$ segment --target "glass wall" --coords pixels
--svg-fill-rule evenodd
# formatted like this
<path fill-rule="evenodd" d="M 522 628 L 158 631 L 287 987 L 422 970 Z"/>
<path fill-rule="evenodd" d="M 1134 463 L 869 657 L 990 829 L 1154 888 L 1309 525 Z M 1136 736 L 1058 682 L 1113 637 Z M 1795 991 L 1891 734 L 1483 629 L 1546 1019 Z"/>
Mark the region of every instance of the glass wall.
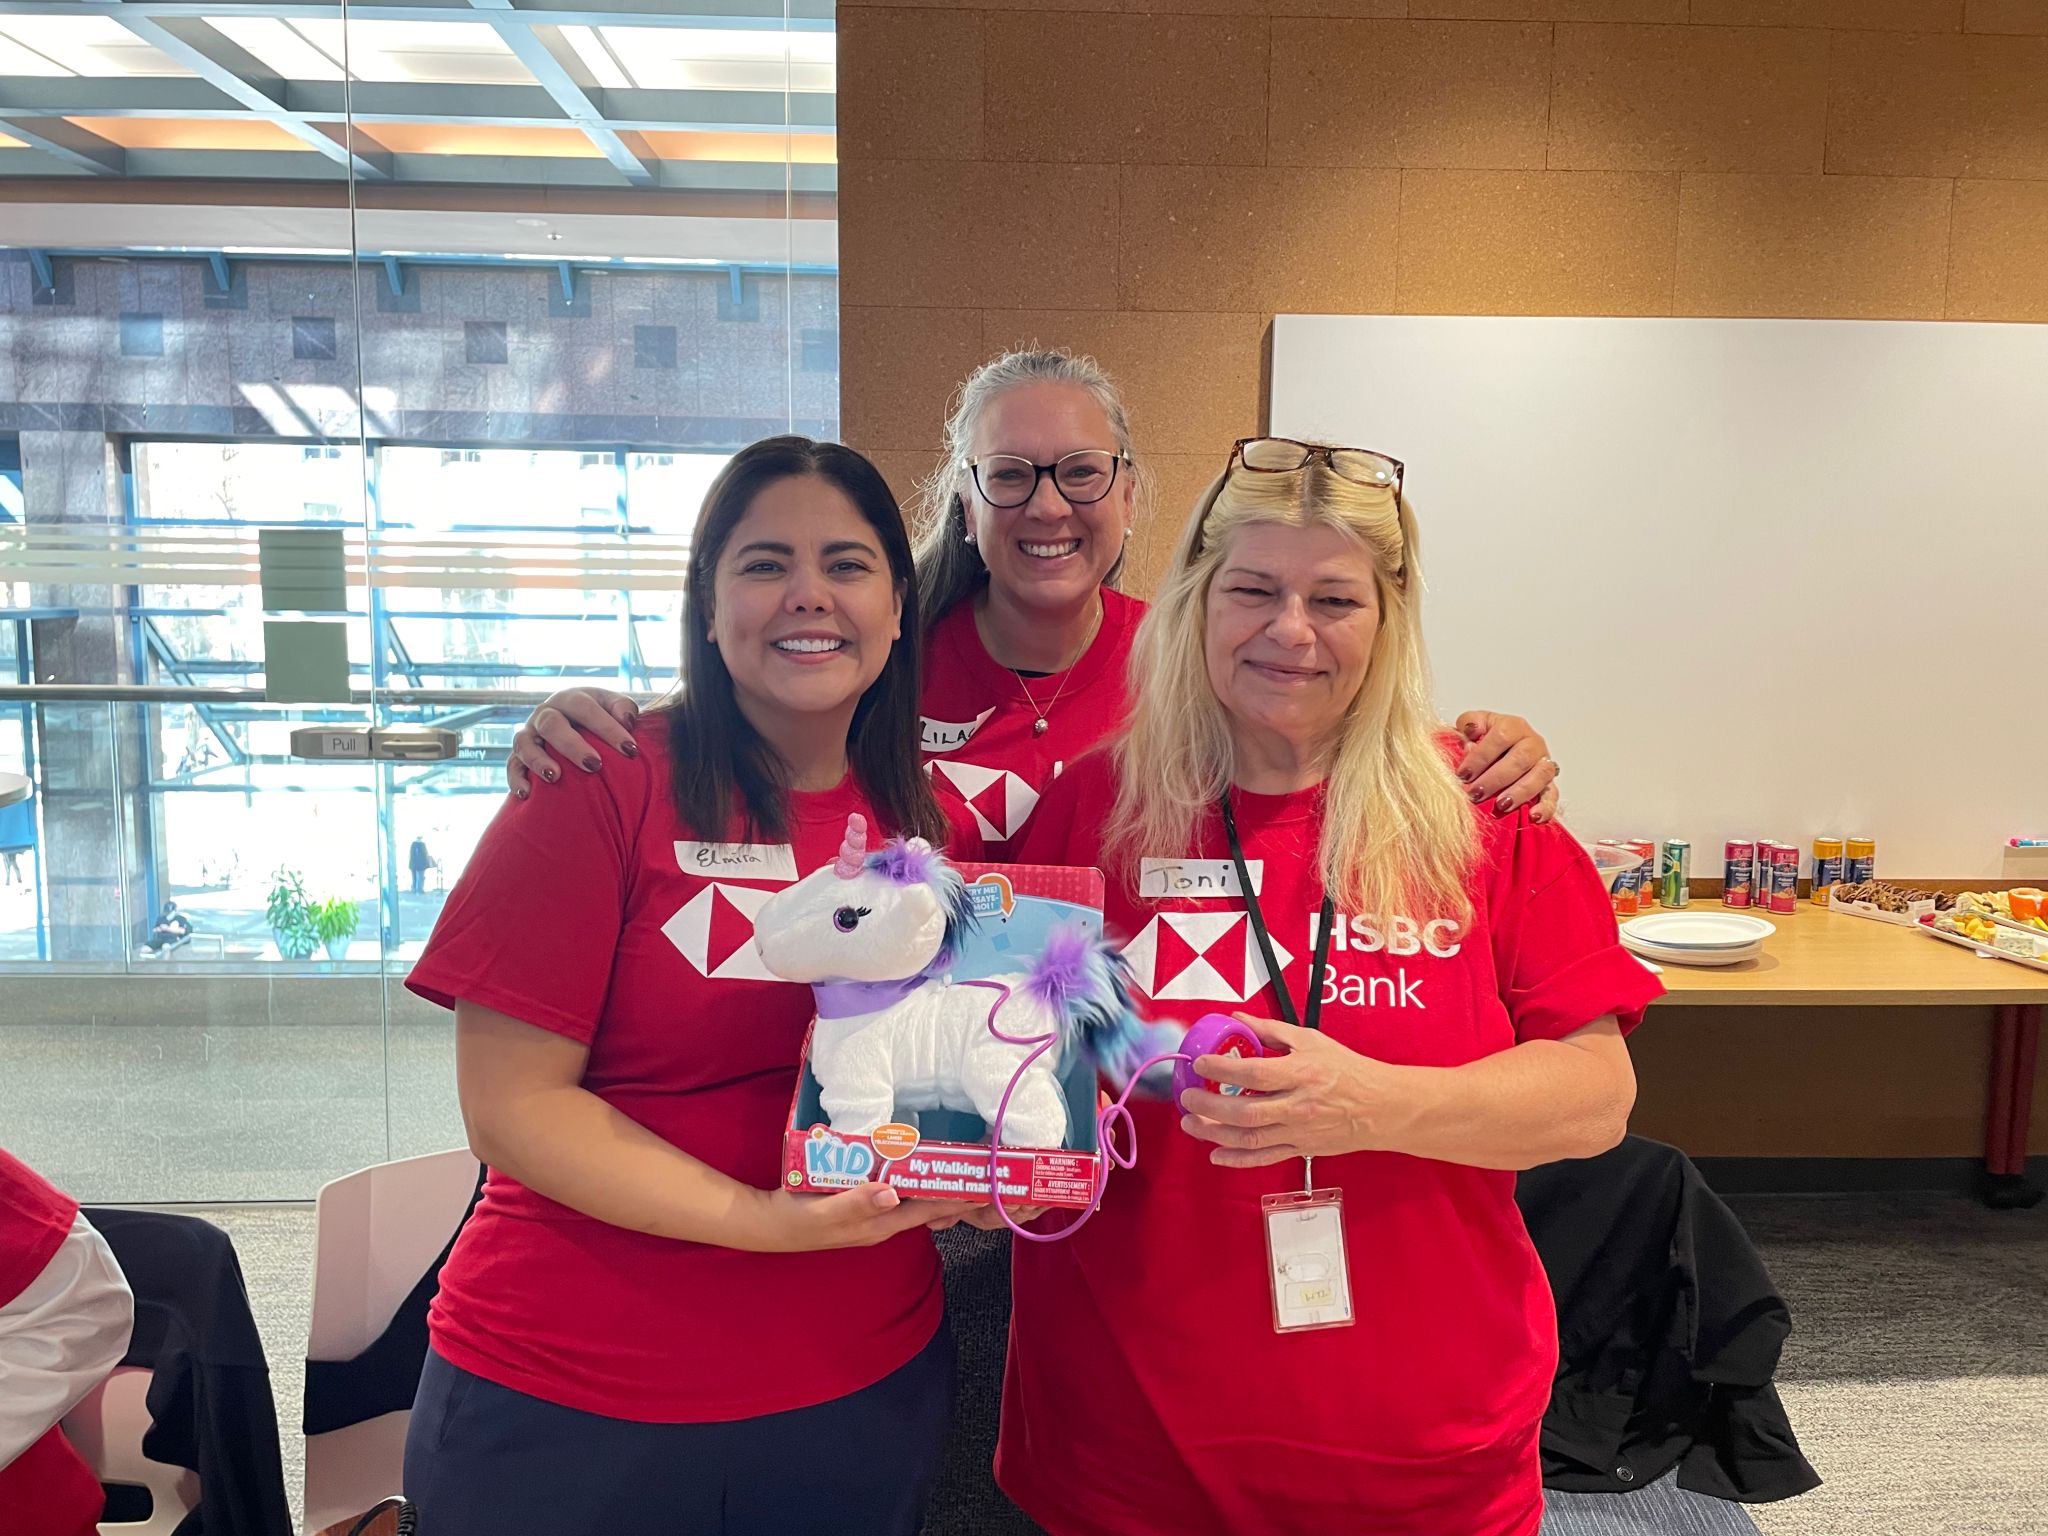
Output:
<path fill-rule="evenodd" d="M 100 1202 L 299 1198 L 353 1167 L 457 1143 L 450 1022 L 402 991 L 404 974 L 503 793 L 502 760 L 515 727 L 546 692 L 580 681 L 654 697 L 678 684 L 680 581 L 698 500 L 731 451 L 770 431 L 837 435 L 837 325 L 833 14 L 828 0 L 761 8 L 745 0 L 547 0 L 466 14 L 399 4 L 274 7 L 255 0 L 83 16 L 66 0 L 11 0 L 0 20 L 0 795 L 0 869 L 0 1142 Z M 295 728 L 433 726 L 459 739 L 453 758 L 315 763 L 293 754 Z"/>

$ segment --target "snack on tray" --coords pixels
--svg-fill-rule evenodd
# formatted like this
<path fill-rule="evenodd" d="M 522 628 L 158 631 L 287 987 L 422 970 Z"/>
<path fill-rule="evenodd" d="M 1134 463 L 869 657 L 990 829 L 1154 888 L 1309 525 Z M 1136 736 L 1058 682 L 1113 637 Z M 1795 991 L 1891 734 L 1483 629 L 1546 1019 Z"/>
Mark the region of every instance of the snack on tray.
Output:
<path fill-rule="evenodd" d="M 1936 916 L 1934 926 L 1944 931 L 1959 934 L 1979 944 L 1990 945 L 1997 930 L 1996 925 L 1977 910 L 1958 908 L 1954 913 Z"/>
<path fill-rule="evenodd" d="M 2044 917 L 2042 893 L 2031 887 L 2020 887 L 2009 890 L 1960 893 L 1956 899 L 1958 910 L 1992 915 L 2048 933 L 2048 917 Z"/>
<path fill-rule="evenodd" d="M 1961 898 L 1949 894 L 1908 889 L 1877 880 L 1852 884 L 1837 884 L 1833 889 L 1834 898 L 1844 903 L 1867 902 L 1886 912 L 1904 914 L 1913 902 L 1932 900 L 1936 911 L 1946 911 L 1955 906 Z"/>

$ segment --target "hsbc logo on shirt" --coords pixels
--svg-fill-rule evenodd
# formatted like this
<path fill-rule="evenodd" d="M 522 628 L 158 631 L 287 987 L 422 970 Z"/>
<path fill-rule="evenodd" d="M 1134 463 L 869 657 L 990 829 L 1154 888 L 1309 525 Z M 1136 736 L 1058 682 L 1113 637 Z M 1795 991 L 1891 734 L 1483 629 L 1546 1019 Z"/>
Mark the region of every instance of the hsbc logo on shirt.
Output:
<path fill-rule="evenodd" d="M 983 838 L 992 841 L 1006 841 L 1020 833 L 1040 797 L 1037 789 L 1014 772 L 962 762 L 941 760 L 927 763 L 927 769 L 944 779 L 961 797 L 973 813 Z"/>
<path fill-rule="evenodd" d="M 1268 972 L 1247 915 L 1242 911 L 1157 913 L 1121 951 L 1138 986 L 1153 1000 L 1193 1000 L 1233 1003 L 1247 1003 L 1267 986 Z M 1398 914 L 1390 918 L 1338 914 L 1331 936 L 1331 970 L 1325 980 L 1324 1001 L 1331 1004 L 1427 1008 L 1419 992 L 1423 978 L 1401 967 L 1394 976 L 1363 977 L 1344 973 L 1339 956 L 1347 953 L 1451 959 L 1462 949 L 1461 924 L 1445 919 L 1423 922 Z M 1275 957 L 1283 971 L 1294 963 L 1295 956 L 1275 938 Z M 1308 914 L 1309 943 L 1315 943 L 1319 915 Z"/>
<path fill-rule="evenodd" d="M 760 959 L 754 943 L 754 921 L 762 904 L 776 892 L 768 889 L 712 882 L 704 887 L 663 925 L 663 932 L 682 955 L 703 977 L 721 979 L 777 980 Z"/>
<path fill-rule="evenodd" d="M 1245 912 L 1158 913 L 1121 951 L 1137 985 L 1154 1000 L 1248 1001 L 1266 987 L 1269 979 L 1257 942 Z M 1275 938 L 1274 953 L 1283 970 L 1292 963 L 1293 955 Z"/>

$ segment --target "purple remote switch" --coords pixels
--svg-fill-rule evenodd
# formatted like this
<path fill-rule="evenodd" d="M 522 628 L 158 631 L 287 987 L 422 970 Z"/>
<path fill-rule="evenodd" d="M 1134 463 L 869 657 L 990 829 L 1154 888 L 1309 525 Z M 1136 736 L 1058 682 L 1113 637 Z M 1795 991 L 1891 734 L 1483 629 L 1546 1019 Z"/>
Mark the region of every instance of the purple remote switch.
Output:
<path fill-rule="evenodd" d="M 1203 1055 L 1263 1056 L 1263 1049 L 1257 1037 L 1249 1027 L 1229 1015 L 1210 1013 L 1202 1017 L 1189 1029 L 1181 1045 L 1182 1058 L 1174 1063 L 1173 1099 L 1178 1106 L 1184 1093 L 1197 1088 L 1233 1095 L 1248 1091 L 1235 1085 L 1219 1085 L 1197 1075 L 1192 1060 Z"/>

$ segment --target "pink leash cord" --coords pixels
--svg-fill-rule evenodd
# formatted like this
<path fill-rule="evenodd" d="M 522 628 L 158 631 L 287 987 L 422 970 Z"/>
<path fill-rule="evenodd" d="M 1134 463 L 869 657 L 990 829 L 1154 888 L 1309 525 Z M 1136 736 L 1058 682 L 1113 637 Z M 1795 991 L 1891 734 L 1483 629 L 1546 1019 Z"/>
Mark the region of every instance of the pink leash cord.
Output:
<path fill-rule="evenodd" d="M 990 1007 L 985 1027 L 1004 1044 L 1033 1047 L 1009 1079 L 991 1127 L 989 1171 L 992 1203 L 1008 1228 L 1018 1237 L 1033 1242 L 1054 1242 L 1075 1234 L 1095 1213 L 1106 1190 L 1110 1164 L 1126 1170 L 1135 1167 L 1137 1156 L 1135 1125 L 1126 1105 L 1147 1070 L 1163 1061 L 1191 1059 L 1182 1051 L 1161 1053 L 1148 1058 L 1134 1072 L 1120 1095 L 1097 1112 L 1098 1146 L 1101 1158 L 1090 1199 L 1073 1220 L 1055 1232 L 1040 1234 L 1028 1230 L 1009 1215 L 1000 1186 L 1001 1132 L 1010 1099 L 1023 1075 L 1058 1039 L 1058 1029 L 1038 1037 L 1011 1037 L 996 1025 L 996 1015 L 1013 991 L 1006 983 L 973 978 L 957 984 L 989 988 L 1001 994 Z M 1128 1129 L 1129 1153 L 1118 1150 L 1113 1131 L 1119 1121 Z"/>

